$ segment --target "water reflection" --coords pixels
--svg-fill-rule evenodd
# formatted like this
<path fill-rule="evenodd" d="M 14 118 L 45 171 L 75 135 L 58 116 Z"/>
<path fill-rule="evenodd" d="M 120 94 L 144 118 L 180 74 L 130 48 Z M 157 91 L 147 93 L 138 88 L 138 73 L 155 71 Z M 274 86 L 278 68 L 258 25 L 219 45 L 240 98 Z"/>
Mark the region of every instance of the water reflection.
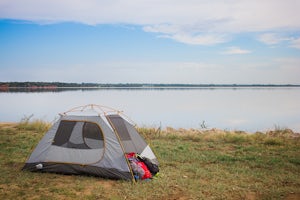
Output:
<path fill-rule="evenodd" d="M 203 86 L 189 86 L 183 87 L 167 86 L 163 87 L 157 86 L 153 87 L 151 86 L 147 87 L 149 86 L 142 87 L 144 86 L 132 87 L 134 86 L 126 87 L 116 87 L 112 86 L 106 87 L 60 87 L 52 86 L 36 87 L 38 86 L 30 87 L 4 87 L 0 85 L 0 93 L 5 92 L 11 93 L 18 92 L 31 92 L 29 93 L 36 92 L 54 92 L 77 91 L 82 91 L 105 90 L 250 90 L 248 89 L 255 90 L 263 90 L 286 89 L 299 89 L 300 87 L 300 86 L 297 85 L 293 86 L 264 86 L 260 85 L 256 87 L 246 86 L 244 86 L 240 85 L 235 87 L 230 85 L 231 86 L 209 86 L 211 85 Z"/>

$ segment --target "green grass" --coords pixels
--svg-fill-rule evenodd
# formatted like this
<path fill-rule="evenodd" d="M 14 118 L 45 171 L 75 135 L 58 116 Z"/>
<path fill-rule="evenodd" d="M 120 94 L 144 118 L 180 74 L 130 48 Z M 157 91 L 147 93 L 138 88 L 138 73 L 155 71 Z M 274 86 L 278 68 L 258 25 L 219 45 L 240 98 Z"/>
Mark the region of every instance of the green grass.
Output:
<path fill-rule="evenodd" d="M 138 199 L 300 199 L 300 138 L 283 129 L 284 133 L 279 133 L 280 129 L 266 133 L 246 134 L 242 132 L 234 132 L 215 130 L 176 130 L 169 128 L 163 131 L 159 131 L 149 128 L 140 128 L 139 130 L 157 156 L 160 163 L 160 172 L 158 178 L 145 182 L 132 183 L 127 181 L 117 181 L 85 176 L 73 176 L 45 173 L 36 173 L 21 171 L 22 166 L 50 125 L 41 121 L 25 122 L 13 125 L 9 124 L 0 124 L 0 199 Z"/>

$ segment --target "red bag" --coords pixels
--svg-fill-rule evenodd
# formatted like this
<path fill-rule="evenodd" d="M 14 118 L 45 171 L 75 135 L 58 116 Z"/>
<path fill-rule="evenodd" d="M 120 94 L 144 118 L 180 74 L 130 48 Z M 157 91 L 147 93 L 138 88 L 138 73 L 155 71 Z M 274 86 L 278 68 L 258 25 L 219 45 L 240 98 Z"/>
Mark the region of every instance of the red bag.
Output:
<path fill-rule="evenodd" d="M 136 163 L 144 170 L 144 173 L 145 171 L 143 178 L 142 176 L 142 180 L 152 178 L 152 174 L 151 173 L 147 167 L 143 162 L 140 161 Z"/>
<path fill-rule="evenodd" d="M 132 152 L 128 153 L 127 152 L 126 156 L 130 163 L 131 162 L 135 162 L 137 164 L 138 168 L 142 170 L 143 171 L 136 170 L 135 172 L 141 176 L 143 177 L 140 177 L 142 180 L 152 178 L 152 175 L 148 168 L 145 164 L 144 162 L 140 161 L 136 158 L 136 153 Z M 141 173 L 138 173 L 139 172 Z"/>
<path fill-rule="evenodd" d="M 128 158 L 132 158 L 136 157 L 136 153 L 132 152 L 126 154 L 127 160 Z"/>

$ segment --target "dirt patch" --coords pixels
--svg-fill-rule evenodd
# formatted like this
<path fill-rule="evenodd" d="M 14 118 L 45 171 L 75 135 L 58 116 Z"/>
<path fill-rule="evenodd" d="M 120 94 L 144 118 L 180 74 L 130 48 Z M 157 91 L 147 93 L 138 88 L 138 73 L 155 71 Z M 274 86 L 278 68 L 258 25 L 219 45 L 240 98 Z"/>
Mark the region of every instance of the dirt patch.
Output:
<path fill-rule="evenodd" d="M 15 128 L 17 124 L 18 123 L 8 122 L 0 122 L 0 128 Z"/>
<path fill-rule="evenodd" d="M 88 184 L 84 185 L 84 186 L 80 191 L 76 191 L 77 196 L 82 196 L 84 197 L 94 195 L 98 198 L 99 197 L 103 196 L 110 194 L 112 189 L 113 189 L 114 183 L 115 185 L 114 181 L 108 180 L 101 180 L 97 181 L 92 183 L 93 184 Z"/>
<path fill-rule="evenodd" d="M 178 185 L 175 185 L 171 187 L 172 189 L 171 191 L 173 192 L 166 197 L 162 198 L 160 199 L 176 200 L 187 200 L 191 198 L 187 195 L 186 195 L 184 190 Z"/>
<path fill-rule="evenodd" d="M 300 198 L 300 193 L 292 193 L 288 195 L 287 196 L 285 199 L 286 200 L 299 200 Z"/>
<path fill-rule="evenodd" d="M 101 186 L 104 190 L 108 190 L 108 191 L 112 189 L 115 183 L 115 181 L 109 180 L 101 180 L 99 181 L 98 181 L 96 185 Z"/>
<path fill-rule="evenodd" d="M 258 199 L 258 197 L 256 193 L 254 192 L 248 192 L 245 196 L 245 200 L 254 200 Z"/>

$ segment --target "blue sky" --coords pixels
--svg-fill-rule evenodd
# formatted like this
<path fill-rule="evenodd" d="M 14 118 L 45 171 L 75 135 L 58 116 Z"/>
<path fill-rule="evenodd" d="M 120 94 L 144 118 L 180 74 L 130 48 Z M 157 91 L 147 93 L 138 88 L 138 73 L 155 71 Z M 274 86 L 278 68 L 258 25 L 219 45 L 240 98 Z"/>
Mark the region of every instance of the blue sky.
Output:
<path fill-rule="evenodd" d="M 239 0 L 226 0 L 222 1 L 212 0 L 140 0 L 120 1 L 88 0 L 84 1 L 74 0 L 46 0 L 42 1 L 32 0 L 0 0 L 0 81 L 48 81 L 114 83 L 178 83 L 251 84 L 300 84 L 300 0 L 265 0 L 261 1 Z"/>

